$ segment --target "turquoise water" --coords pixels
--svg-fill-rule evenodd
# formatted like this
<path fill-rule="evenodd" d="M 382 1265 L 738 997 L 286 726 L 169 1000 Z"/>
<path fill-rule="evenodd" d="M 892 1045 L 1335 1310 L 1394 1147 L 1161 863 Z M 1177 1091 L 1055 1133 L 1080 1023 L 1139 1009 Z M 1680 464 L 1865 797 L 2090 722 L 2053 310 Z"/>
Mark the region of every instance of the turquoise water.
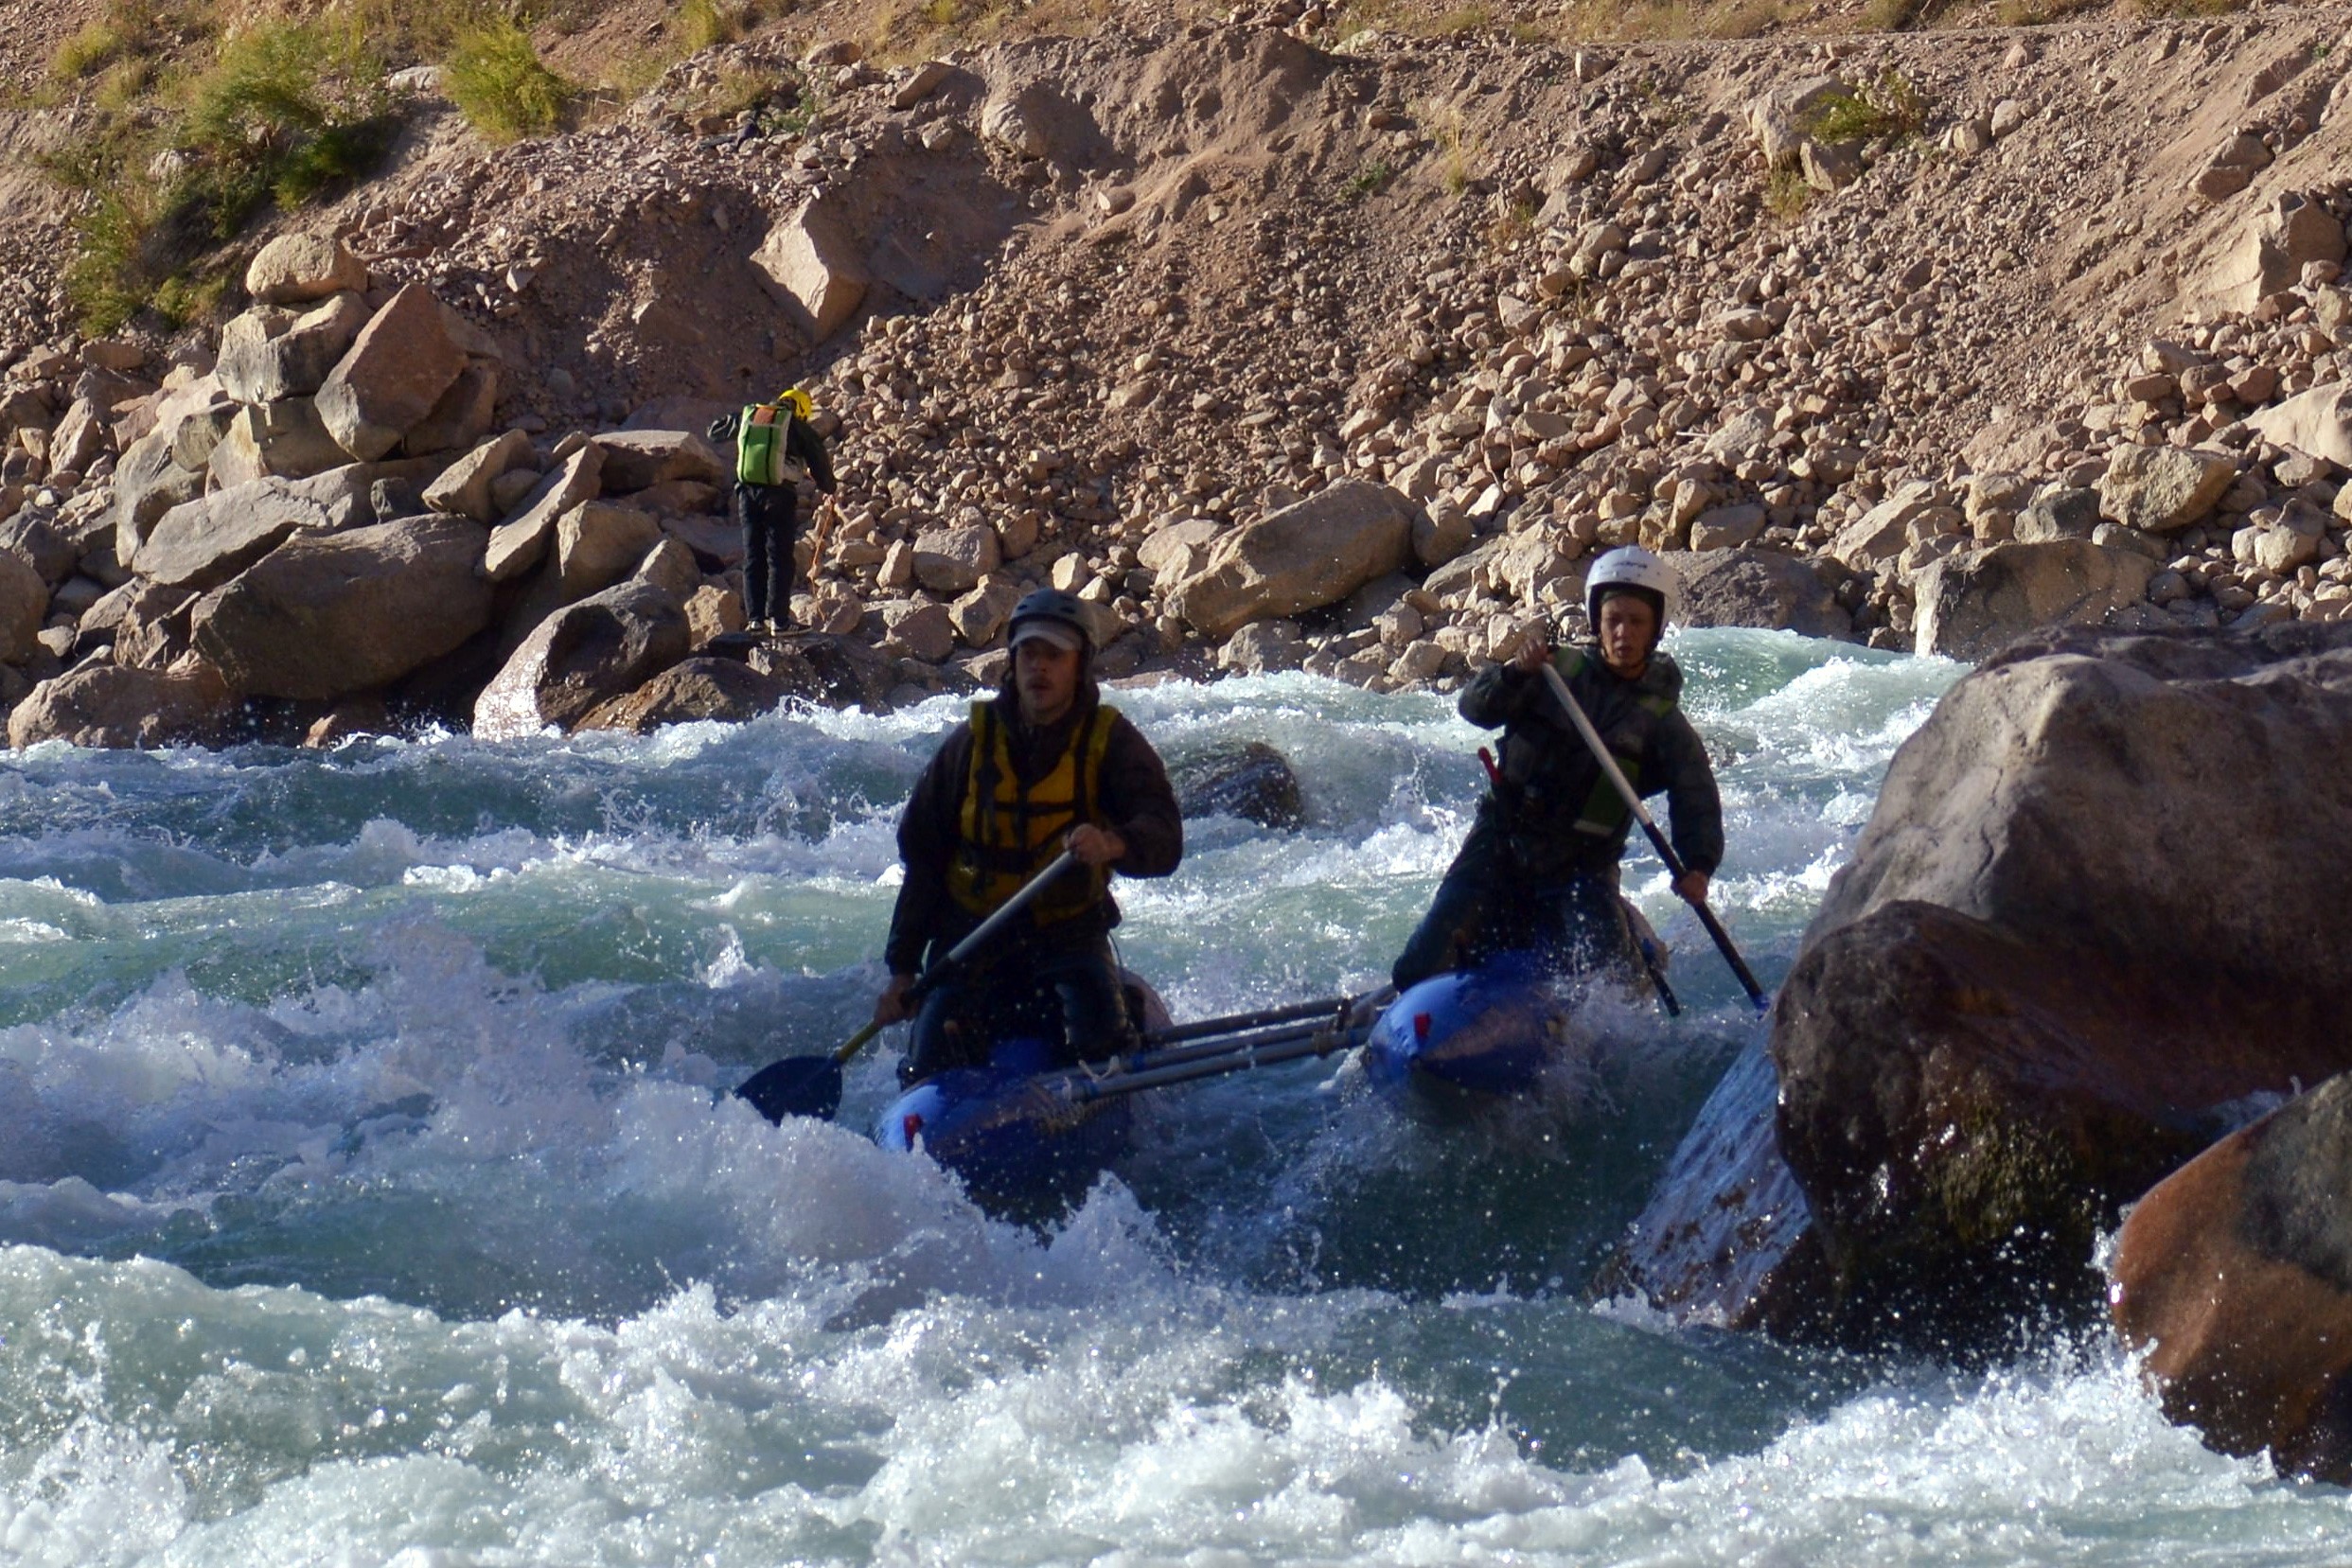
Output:
<path fill-rule="evenodd" d="M 865 1016 L 894 885 L 893 812 L 955 704 L 877 718 L 807 712 L 636 738 L 364 743 L 335 752 L 24 753 L 0 781 L 0 1563 L 902 1563 L 2323 1561 L 2347 1529 L 2344 1496 L 2213 1455 L 2164 1421 L 2111 1345 L 2066 1346 L 1989 1377 L 1834 1357 L 1667 1323 L 1636 1302 L 1587 1303 L 1581 1291 L 1752 1023 L 1730 978 L 1644 857 L 1627 886 L 1677 947 L 1683 1022 L 1604 1003 L 1590 1019 L 1601 1044 L 1550 1100 L 1484 1126 L 1442 1131 L 1397 1119 L 1345 1068 L 1314 1062 L 1167 1093 L 1146 1105 L 1140 1152 L 1066 1224 L 1045 1234 L 987 1220 L 933 1167 L 879 1152 L 854 1131 L 889 1094 L 890 1051 L 855 1066 L 843 1123 L 770 1127 L 717 1092 L 773 1057 L 835 1045 Z M 1447 703 L 1285 676 L 1116 695 L 1166 753 L 1264 739 L 1298 766 L 1312 818 L 1300 834 L 1196 820 L 1177 876 L 1123 889 L 1123 953 L 1186 1016 L 1369 986 L 1382 975 L 1468 823 L 1477 738 Z M 1676 640 L 1724 784 L 1732 846 L 1716 902 L 1768 985 L 1864 820 L 1887 758 L 1959 668 L 1756 632 L 1701 632 Z"/>

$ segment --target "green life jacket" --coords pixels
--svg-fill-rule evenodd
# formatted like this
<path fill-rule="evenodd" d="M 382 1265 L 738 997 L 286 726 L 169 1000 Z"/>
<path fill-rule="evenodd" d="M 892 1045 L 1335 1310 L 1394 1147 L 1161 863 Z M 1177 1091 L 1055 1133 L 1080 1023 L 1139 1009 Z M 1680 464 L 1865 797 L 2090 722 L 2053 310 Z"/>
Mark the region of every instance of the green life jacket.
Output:
<path fill-rule="evenodd" d="M 738 419 L 736 476 L 739 483 L 751 485 L 772 486 L 796 485 L 808 476 L 805 465 L 789 453 L 789 432 L 795 414 L 787 404 L 756 404 L 744 407 Z"/>
<path fill-rule="evenodd" d="M 1517 720 L 1503 737 L 1494 802 L 1514 858 L 1527 874 L 1547 878 L 1614 863 L 1631 821 L 1630 810 L 1565 714 L 1555 714 L 1546 695 L 1540 721 Z M 1660 729 L 1679 708 L 1673 696 L 1645 690 L 1599 711 L 1587 691 L 1578 693 L 1609 751 L 1636 791 L 1640 790 L 1643 766 Z M 1584 650 L 1565 647 L 1555 655 L 1555 668 L 1571 686 L 1596 662 Z"/>
<path fill-rule="evenodd" d="M 1621 722 L 1601 736 L 1625 777 L 1637 793 L 1641 790 L 1642 759 L 1658 724 L 1677 709 L 1675 700 L 1661 694 L 1643 692 L 1634 698 L 1635 712 L 1647 714 L 1651 722 Z M 1573 823 L 1576 832 L 1601 838 L 1615 837 L 1628 825 L 1631 809 L 1596 760 L 1593 784 Z M 1573 647 L 1558 650 L 1553 662 L 1565 681 L 1572 682 L 1589 662 L 1583 651 Z"/>

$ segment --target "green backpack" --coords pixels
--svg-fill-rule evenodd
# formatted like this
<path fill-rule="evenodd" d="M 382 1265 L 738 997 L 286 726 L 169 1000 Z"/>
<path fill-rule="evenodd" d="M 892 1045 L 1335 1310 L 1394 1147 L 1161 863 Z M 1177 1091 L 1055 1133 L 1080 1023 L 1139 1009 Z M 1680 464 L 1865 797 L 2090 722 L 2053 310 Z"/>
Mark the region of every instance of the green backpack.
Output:
<path fill-rule="evenodd" d="M 746 405 L 738 419 L 736 477 L 741 484 L 769 486 L 797 485 L 806 475 L 806 466 L 788 452 L 788 432 L 796 412 L 789 403 Z"/>

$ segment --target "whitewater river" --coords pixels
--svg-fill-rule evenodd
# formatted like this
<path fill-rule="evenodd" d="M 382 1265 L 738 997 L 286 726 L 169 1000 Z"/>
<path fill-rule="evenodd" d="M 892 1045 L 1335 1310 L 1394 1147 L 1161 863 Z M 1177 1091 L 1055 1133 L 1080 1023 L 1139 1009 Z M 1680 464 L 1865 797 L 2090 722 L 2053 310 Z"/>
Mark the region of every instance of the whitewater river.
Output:
<path fill-rule="evenodd" d="M 1400 1119 L 1328 1062 L 1167 1092 L 1147 1109 L 1140 1154 L 1048 1235 L 986 1220 L 932 1167 L 878 1152 L 857 1130 L 887 1095 L 891 1049 L 854 1069 L 843 1124 L 771 1127 L 716 1093 L 775 1056 L 830 1047 L 863 1019 L 893 894 L 894 810 L 956 704 L 877 718 L 810 712 L 630 738 L 102 755 L 43 748 L 0 768 L 0 1563 L 316 1565 L 935 1563 L 2277 1563 L 2342 1560 L 2347 1497 L 2212 1454 L 2163 1419 L 2112 1344 L 2094 1339 L 1987 1376 L 1793 1350 L 1581 1295 L 1752 1022 L 1653 861 L 1631 862 L 1628 886 L 1677 945 L 1682 1023 L 1622 1010 L 1591 1073 L 1497 1126 L 1443 1133 Z M 1187 1016 L 1367 986 L 1381 977 L 1463 832 L 1477 786 L 1477 736 L 1438 696 L 1379 696 L 1296 676 L 1116 694 L 1168 755 L 1258 738 L 1293 759 L 1313 812 L 1300 834 L 1199 819 L 1176 877 L 1124 888 L 1123 954 Z M 1718 904 L 1769 985 L 1866 815 L 1886 761 L 1958 668 L 1758 632 L 1703 632 L 1675 640 L 1724 784 L 1732 849 Z"/>

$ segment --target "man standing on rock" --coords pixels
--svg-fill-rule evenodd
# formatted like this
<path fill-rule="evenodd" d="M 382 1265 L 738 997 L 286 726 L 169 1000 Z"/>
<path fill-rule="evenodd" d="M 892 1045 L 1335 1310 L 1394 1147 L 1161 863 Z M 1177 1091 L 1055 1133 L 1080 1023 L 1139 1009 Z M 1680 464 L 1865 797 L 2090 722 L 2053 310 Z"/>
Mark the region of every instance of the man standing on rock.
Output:
<path fill-rule="evenodd" d="M 736 482 L 734 493 L 743 537 L 746 608 L 751 629 L 767 635 L 790 627 L 790 593 L 800 482 L 810 477 L 828 499 L 838 486 L 825 445 L 813 425 L 813 401 L 805 391 L 792 387 L 769 403 L 750 405 L 713 423 L 708 432 L 713 440 L 734 440 L 736 448 Z"/>
<path fill-rule="evenodd" d="M 874 1010 L 875 1022 L 888 1024 L 909 1017 L 914 978 L 1067 849 L 1077 860 L 965 966 L 924 997 L 901 1076 L 910 1084 L 950 1067 L 983 1065 L 993 1043 L 1028 1034 L 1047 1039 L 1063 1065 L 1116 1053 L 1132 1043 L 1132 1030 L 1108 934 L 1121 916 L 1109 890 L 1110 872 L 1153 878 L 1173 872 L 1183 853 L 1180 810 L 1160 759 L 1134 725 L 1102 700 L 1091 673 L 1092 642 L 1085 606 L 1071 594 L 1039 589 L 1018 602 L 1010 622 L 1011 664 L 1003 685 L 951 731 L 918 780 L 900 820 L 897 840 L 906 870 L 885 950 L 892 979 Z"/>
<path fill-rule="evenodd" d="M 1558 650 L 1534 638 L 1513 659 L 1482 672 L 1461 692 L 1458 711 L 1475 726 L 1504 729 L 1492 791 L 1481 801 L 1474 826 L 1391 973 L 1398 989 L 1510 950 L 1536 949 L 1561 970 L 1586 973 L 1613 967 L 1634 975 L 1640 957 L 1618 894 L 1618 864 L 1631 828 L 1631 813 L 1541 675 L 1547 660 L 1556 667 L 1636 791 L 1669 796 L 1672 844 L 1689 871 L 1676 891 L 1700 904 L 1724 851 L 1720 799 L 1705 747 L 1679 708 L 1682 672 L 1657 646 L 1680 585 L 1672 570 L 1647 549 L 1613 550 L 1597 560 L 1585 583 L 1594 643 Z"/>

